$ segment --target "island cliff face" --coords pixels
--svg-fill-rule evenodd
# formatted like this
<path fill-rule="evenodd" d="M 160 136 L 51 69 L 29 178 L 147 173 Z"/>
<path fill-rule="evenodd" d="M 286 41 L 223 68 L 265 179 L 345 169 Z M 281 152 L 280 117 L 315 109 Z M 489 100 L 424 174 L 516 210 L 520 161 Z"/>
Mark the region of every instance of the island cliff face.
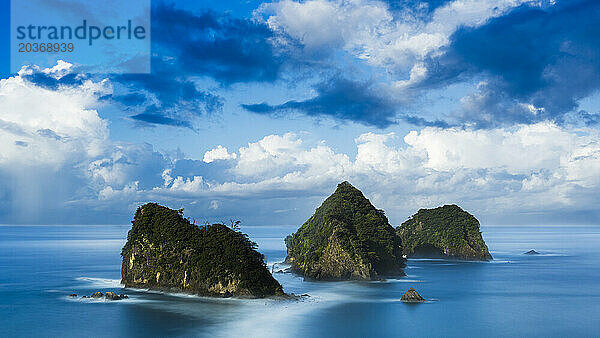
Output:
<path fill-rule="evenodd" d="M 238 297 L 263 297 L 283 294 L 282 287 L 271 275 L 265 265 L 263 255 L 256 251 L 256 244 L 250 241 L 246 235 L 220 224 L 207 225 L 200 228 L 183 217 L 182 211 L 173 210 L 154 203 L 149 203 L 137 209 L 126 243 L 122 250 L 122 283 L 127 287 L 132 287 L 192 293 L 205 296 Z"/>
<path fill-rule="evenodd" d="M 340 183 L 336 190 L 295 233 L 285 239 L 288 255 L 286 261 L 290 263 L 293 271 L 313 279 L 326 280 L 373 280 L 388 276 L 404 275 L 402 268 L 406 265 L 402 255 L 401 241 L 388 221 L 382 210 L 376 209 L 360 191 L 347 182 Z"/>
<path fill-rule="evenodd" d="M 407 221 L 397 228 L 397 234 L 401 237 L 405 255 L 412 257 L 447 258 L 470 260 L 491 260 L 492 258 L 481 235 L 479 221 L 472 215 L 455 205 L 445 205 L 445 206 L 432 209 L 421 209 Z"/>

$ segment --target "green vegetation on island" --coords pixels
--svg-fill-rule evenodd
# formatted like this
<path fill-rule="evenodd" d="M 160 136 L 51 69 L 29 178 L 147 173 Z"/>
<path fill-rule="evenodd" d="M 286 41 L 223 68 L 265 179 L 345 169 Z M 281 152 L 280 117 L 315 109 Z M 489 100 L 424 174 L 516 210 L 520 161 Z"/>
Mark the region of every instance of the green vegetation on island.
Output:
<path fill-rule="evenodd" d="M 401 237 L 405 254 L 411 257 L 430 257 L 451 258 L 469 260 L 492 260 L 491 256 L 481 234 L 479 221 L 473 216 L 456 205 L 445 205 L 445 206 L 432 209 L 421 209 L 397 229 L 397 234 Z"/>
<path fill-rule="evenodd" d="M 296 232 L 285 239 L 288 255 L 287 260 L 291 265 L 293 271 L 313 279 L 330 280 L 372 280 L 390 276 L 404 275 L 405 260 L 402 256 L 401 241 L 382 210 L 376 209 L 360 191 L 347 182 L 340 183 L 336 190 Z"/>
<path fill-rule="evenodd" d="M 256 244 L 248 239 L 247 235 L 221 224 L 215 224 L 198 227 L 183 216 L 183 210 L 173 210 L 155 203 L 149 203 L 137 208 L 126 243 L 122 250 L 122 282 L 125 286 L 170 291 L 184 292 L 206 296 L 266 297 L 284 294 L 281 285 L 272 277 L 265 264 L 263 255 L 256 251 Z"/>

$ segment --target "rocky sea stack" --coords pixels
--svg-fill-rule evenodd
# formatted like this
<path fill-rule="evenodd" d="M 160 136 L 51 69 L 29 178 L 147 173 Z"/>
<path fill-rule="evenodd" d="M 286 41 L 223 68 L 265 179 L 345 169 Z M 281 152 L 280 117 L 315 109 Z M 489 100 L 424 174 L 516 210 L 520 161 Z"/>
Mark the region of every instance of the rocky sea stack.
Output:
<path fill-rule="evenodd" d="M 375 280 L 390 276 L 404 275 L 403 270 L 406 261 L 402 258 L 401 240 L 395 233 L 383 211 L 376 209 L 360 191 L 347 182 L 340 183 L 336 190 L 296 232 L 285 239 L 288 255 L 287 260 L 291 265 L 293 271 L 306 277 L 321 280 Z"/>
<path fill-rule="evenodd" d="M 412 287 L 404 293 L 405 294 L 401 297 L 401 301 L 406 302 L 423 302 L 427 301 Z"/>
<path fill-rule="evenodd" d="M 221 224 L 216 224 L 199 227 L 191 223 L 183 217 L 183 212 L 167 208 L 154 203 L 149 203 L 137 208 L 126 243 L 122 250 L 122 283 L 127 287 L 144 288 L 167 291 L 185 292 L 199 295 L 227 297 L 232 296 L 257 298 L 270 296 L 283 295 L 282 287 L 272 276 L 266 267 L 263 255 L 256 251 L 256 244 L 250 241 L 246 235 Z"/>
<path fill-rule="evenodd" d="M 404 254 L 410 257 L 445 258 L 450 258 L 468 260 L 492 260 L 491 256 L 481 234 L 479 221 L 473 216 L 456 205 L 445 205 L 445 206 L 432 209 L 421 209 L 407 221 L 397 228 L 397 233 L 402 239 Z"/>

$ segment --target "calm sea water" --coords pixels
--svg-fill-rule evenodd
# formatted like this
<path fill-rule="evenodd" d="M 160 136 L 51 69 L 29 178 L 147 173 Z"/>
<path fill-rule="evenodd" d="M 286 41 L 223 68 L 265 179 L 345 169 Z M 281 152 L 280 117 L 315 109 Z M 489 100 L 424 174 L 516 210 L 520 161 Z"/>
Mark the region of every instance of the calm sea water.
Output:
<path fill-rule="evenodd" d="M 126 290 L 120 287 L 120 251 L 130 226 L 0 226 L 0 336 L 55 337 L 84 336 L 102 337 L 197 336 L 384 337 L 446 337 L 450 336 L 497 337 L 600 337 L 600 227 L 482 227 L 484 237 L 495 260 L 487 263 L 434 260 L 408 260 L 407 277 L 383 282 L 307 282 L 291 274 L 274 274 L 288 292 L 307 293 L 312 296 L 302 301 L 214 299 Z M 284 258 L 282 237 L 295 229 L 282 227 L 245 227 L 245 231 L 257 242 L 271 264 Z M 75 300 L 68 298 L 69 293 L 88 294 L 98 290 L 124 292 L 130 295 L 131 299 L 115 302 Z M 413 305 L 400 302 L 400 297 L 409 287 L 413 287 L 431 302 Z M 543 254 L 536 256 L 521 255 L 532 248 Z"/>

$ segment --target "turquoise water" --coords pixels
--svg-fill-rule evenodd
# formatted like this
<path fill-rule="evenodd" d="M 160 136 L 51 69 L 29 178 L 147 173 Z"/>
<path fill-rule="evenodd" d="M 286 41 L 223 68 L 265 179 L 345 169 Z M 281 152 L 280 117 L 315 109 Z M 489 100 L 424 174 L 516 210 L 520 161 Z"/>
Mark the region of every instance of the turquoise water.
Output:
<path fill-rule="evenodd" d="M 466 337 L 600 337 L 600 227 L 483 227 L 482 232 L 495 260 L 489 263 L 434 260 L 409 260 L 404 278 L 382 282 L 306 282 L 301 278 L 290 274 L 274 273 L 286 291 L 312 296 L 302 301 L 215 299 L 120 289 L 120 251 L 130 226 L 0 226 L 0 336 L 52 337 L 87 336 L 101 337 L 174 336 L 315 337 L 321 336 L 372 337 Z M 282 237 L 294 228 L 250 226 L 243 228 L 257 242 L 270 263 L 282 261 L 284 254 Z M 69 293 L 88 294 L 98 290 L 124 292 L 130 295 L 130 299 L 116 302 L 74 300 L 67 297 Z M 413 305 L 400 302 L 400 297 L 410 286 L 416 289 L 430 302 Z M 521 253 L 536 249 L 542 255 L 526 256 Z"/>

